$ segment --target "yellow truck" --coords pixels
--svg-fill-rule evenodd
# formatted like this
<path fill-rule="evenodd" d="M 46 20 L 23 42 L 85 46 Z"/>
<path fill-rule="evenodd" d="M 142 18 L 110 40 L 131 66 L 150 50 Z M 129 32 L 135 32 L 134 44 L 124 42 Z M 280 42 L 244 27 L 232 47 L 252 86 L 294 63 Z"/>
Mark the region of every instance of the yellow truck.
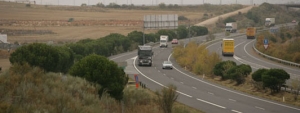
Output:
<path fill-rule="evenodd" d="M 222 55 L 224 56 L 228 56 L 226 55 L 230 56 L 233 56 L 234 54 L 234 39 L 226 39 L 224 38 L 222 42 L 222 46 L 221 44 L 222 48 Z"/>
<path fill-rule="evenodd" d="M 254 27 L 248 27 L 246 33 L 247 39 L 255 39 L 256 32 L 256 28 Z"/>

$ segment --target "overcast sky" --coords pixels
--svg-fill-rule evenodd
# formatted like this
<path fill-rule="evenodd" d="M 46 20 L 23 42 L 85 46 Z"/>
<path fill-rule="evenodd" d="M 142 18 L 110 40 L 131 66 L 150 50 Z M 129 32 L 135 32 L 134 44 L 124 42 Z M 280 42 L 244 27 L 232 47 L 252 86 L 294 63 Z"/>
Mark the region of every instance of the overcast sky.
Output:
<path fill-rule="evenodd" d="M 98 3 L 102 3 L 106 5 L 110 3 L 125 4 L 144 5 L 156 5 L 160 3 L 171 4 L 175 4 L 182 5 L 180 4 L 187 5 L 193 5 L 206 3 L 213 4 L 236 4 L 234 3 L 243 4 L 251 4 L 251 1 L 256 4 L 260 4 L 264 2 L 272 3 L 274 4 L 293 3 L 299 3 L 300 5 L 300 0 L 29 0 L 32 1 L 36 1 L 37 4 L 50 5 L 58 5 L 56 4 L 63 5 L 74 5 L 74 4 L 78 6 L 82 4 L 83 3 L 85 3 L 89 5 L 95 5 Z M 3 0 L 6 1 L 25 1 L 23 0 Z"/>

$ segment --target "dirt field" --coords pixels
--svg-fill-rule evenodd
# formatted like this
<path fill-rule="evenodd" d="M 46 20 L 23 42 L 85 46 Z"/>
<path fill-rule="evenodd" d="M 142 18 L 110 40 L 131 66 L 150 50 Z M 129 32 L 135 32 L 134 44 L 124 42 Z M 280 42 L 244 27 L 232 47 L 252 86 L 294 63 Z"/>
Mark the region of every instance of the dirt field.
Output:
<path fill-rule="evenodd" d="M 125 10 L 105 9 L 97 7 L 77 7 L 65 6 L 65 8 L 71 9 L 69 8 L 78 9 L 73 11 L 64 10 L 64 6 L 48 6 L 31 5 L 31 7 L 26 7 L 25 4 L 21 4 L 4 2 L 0 2 L 0 32 L 5 33 L 5 30 L 10 29 L 19 30 L 23 30 L 24 34 L 8 36 L 8 41 L 13 42 L 17 41 L 22 43 L 23 42 L 29 42 L 36 41 L 40 42 L 51 41 L 76 41 L 81 39 L 90 38 L 94 39 L 102 37 L 107 35 L 111 33 L 118 33 L 126 35 L 130 32 L 135 30 L 142 31 L 142 22 L 144 15 L 155 14 L 176 14 L 184 16 L 190 19 L 199 19 L 203 16 L 202 12 L 166 11 L 140 10 Z M 24 32 L 29 30 L 34 31 L 48 30 L 54 32 L 51 34 L 37 34 L 33 32 L 27 33 Z M 75 20 L 72 22 L 66 22 L 71 18 Z M 147 30 L 144 32 L 155 32 Z"/>

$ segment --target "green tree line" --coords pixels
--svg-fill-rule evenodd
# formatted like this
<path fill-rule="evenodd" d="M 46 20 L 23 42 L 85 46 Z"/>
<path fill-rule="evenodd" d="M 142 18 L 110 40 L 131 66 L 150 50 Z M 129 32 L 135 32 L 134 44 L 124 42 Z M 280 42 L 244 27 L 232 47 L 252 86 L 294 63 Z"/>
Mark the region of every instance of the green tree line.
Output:
<path fill-rule="evenodd" d="M 111 61 L 106 57 L 111 55 L 133 50 L 137 48 L 137 46 L 143 44 L 143 33 L 138 31 L 134 31 L 125 36 L 120 34 L 114 33 L 99 39 L 94 40 L 90 39 L 86 39 L 78 41 L 78 42 L 62 46 L 53 46 L 40 43 L 35 43 L 23 46 L 19 48 L 13 53 L 11 55 L 9 60 L 13 64 L 18 64 L 22 65 L 27 63 L 33 67 L 39 67 L 46 72 L 57 72 L 68 73 L 74 76 L 78 76 L 84 78 L 89 81 L 95 84 L 102 85 L 98 92 L 100 96 L 106 91 L 109 95 L 117 100 L 121 100 L 123 97 L 123 90 L 128 80 L 128 78 L 125 74 L 124 70 L 119 67 L 115 62 Z M 150 42 L 154 42 L 158 41 L 160 35 L 168 35 L 170 39 L 177 38 L 179 39 L 186 38 L 188 33 L 186 33 L 188 28 L 184 27 L 186 29 L 164 30 L 160 30 L 156 33 L 145 34 L 146 43 Z M 194 32 L 196 36 L 201 35 L 207 34 L 207 28 L 198 26 L 196 27 L 192 27 L 190 31 Z M 178 36 L 177 31 L 181 32 L 186 34 Z"/>

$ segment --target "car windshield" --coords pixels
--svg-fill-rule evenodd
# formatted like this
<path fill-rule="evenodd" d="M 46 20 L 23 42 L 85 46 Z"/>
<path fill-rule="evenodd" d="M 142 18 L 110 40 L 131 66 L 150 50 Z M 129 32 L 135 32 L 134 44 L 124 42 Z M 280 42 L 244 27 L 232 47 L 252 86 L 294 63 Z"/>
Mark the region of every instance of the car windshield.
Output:
<path fill-rule="evenodd" d="M 164 61 L 164 64 L 173 64 L 169 61 Z"/>
<path fill-rule="evenodd" d="M 173 41 L 177 41 L 177 39 L 173 39 Z"/>
<path fill-rule="evenodd" d="M 166 40 L 162 40 L 159 42 L 166 42 Z"/>

